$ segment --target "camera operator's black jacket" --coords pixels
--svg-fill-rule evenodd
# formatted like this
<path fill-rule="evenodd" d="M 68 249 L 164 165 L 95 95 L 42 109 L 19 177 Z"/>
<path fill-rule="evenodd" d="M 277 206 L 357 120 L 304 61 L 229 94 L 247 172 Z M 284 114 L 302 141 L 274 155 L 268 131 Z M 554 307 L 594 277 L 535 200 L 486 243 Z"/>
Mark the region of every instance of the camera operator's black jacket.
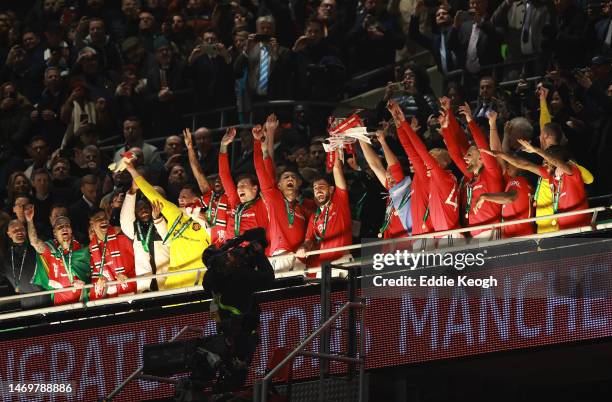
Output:
<path fill-rule="evenodd" d="M 230 269 L 217 269 L 213 266 L 209 267 L 204 277 L 203 282 L 206 297 L 212 298 L 212 293 L 221 294 L 220 301 L 224 306 L 230 306 L 238 310 L 247 317 L 247 321 L 251 321 L 254 329 L 257 327 L 259 319 L 259 308 L 254 292 L 267 289 L 273 285 L 274 279 L 274 271 L 263 251 L 249 257 L 250 264 Z M 223 317 L 227 311 L 221 308 L 220 312 Z"/>

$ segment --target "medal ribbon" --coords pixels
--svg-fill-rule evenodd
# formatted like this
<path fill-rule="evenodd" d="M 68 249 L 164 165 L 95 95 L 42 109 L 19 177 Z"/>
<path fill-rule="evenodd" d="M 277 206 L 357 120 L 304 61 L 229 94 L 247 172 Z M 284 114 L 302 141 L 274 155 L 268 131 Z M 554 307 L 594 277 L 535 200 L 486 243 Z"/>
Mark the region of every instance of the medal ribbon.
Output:
<path fill-rule="evenodd" d="M 137 222 L 136 226 L 138 239 L 141 243 L 145 252 L 149 253 L 149 244 L 152 233 L 153 223 L 151 222 L 148 223 L 148 227 L 147 231 L 146 238 L 143 238 L 141 226 L 140 222 Z"/>
<path fill-rule="evenodd" d="M 287 216 L 289 224 L 289 225 L 293 225 L 295 217 L 295 213 L 292 207 L 291 208 L 291 204 L 284 196 L 283 199 L 285 204 Z"/>
<path fill-rule="evenodd" d="M 239 204 L 237 208 L 236 209 L 234 227 L 235 236 L 239 236 L 240 230 L 240 226 L 243 212 L 253 205 L 259 198 L 259 196 L 256 197 L 256 198 L 243 204 Z"/>
<path fill-rule="evenodd" d="M 207 220 L 211 227 L 216 225 L 217 215 L 219 206 L 219 202 L 215 203 L 217 194 L 214 191 L 211 196 L 211 197 L 206 214 Z M 212 211 L 211 210 L 213 205 L 215 205 L 214 211 L 214 215 L 212 215 Z M 220 196 L 219 194 L 219 200 L 217 201 L 220 201 Z"/>
<path fill-rule="evenodd" d="M 186 222 L 182 224 L 182 225 L 176 233 L 172 236 L 172 240 L 175 240 L 181 236 L 191 223 L 193 218 L 189 218 Z M 168 239 L 172 234 L 183 216 L 183 214 L 182 214 L 177 217 L 177 218 L 172 225 L 170 229 L 166 235 L 163 240 L 163 244 L 165 244 Z"/>
<path fill-rule="evenodd" d="M 469 213 L 471 208 L 471 204 L 473 192 L 473 189 L 471 183 L 468 183 L 466 187 L 467 195 L 467 199 L 465 215 L 466 219 L 469 218 Z"/>
<path fill-rule="evenodd" d="M 321 214 L 322 213 L 321 208 L 317 209 L 313 223 L 315 225 L 315 229 L 314 232 L 315 238 L 319 243 L 323 240 L 324 240 L 328 222 L 328 216 L 331 204 L 328 204 L 325 212 L 323 226 L 320 237 L 317 233 L 316 228 L 316 223 L 318 219 L 318 218 Z"/>
<path fill-rule="evenodd" d="M 385 217 L 383 223 L 383 224 L 379 230 L 379 234 L 382 235 L 386 230 L 390 224 L 391 219 L 394 207 L 392 200 L 390 195 L 385 213 Z M 398 211 L 403 208 L 406 204 L 410 197 L 407 191 L 402 197 L 400 204 L 395 210 Z"/>

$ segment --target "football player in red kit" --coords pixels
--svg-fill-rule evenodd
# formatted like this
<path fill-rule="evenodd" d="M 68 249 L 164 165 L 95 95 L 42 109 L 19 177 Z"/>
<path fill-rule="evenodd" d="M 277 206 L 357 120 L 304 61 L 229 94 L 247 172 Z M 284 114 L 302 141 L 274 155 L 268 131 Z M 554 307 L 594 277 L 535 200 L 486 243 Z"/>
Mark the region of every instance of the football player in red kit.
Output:
<path fill-rule="evenodd" d="M 423 180 L 427 186 L 425 191 L 428 196 L 426 207 L 422 216 L 417 216 L 414 225 L 420 224 L 422 230 L 427 230 L 427 220 L 429 219 L 433 231 L 442 231 L 455 229 L 459 227 L 458 218 L 458 207 L 457 203 L 458 189 L 456 178 L 447 168 L 450 164 L 450 158 L 445 149 L 433 149 L 429 151 L 413 129 L 406 121 L 403 113 L 397 104 L 390 104 L 389 109 L 399 129 L 398 134 L 406 149 L 408 141 L 416 153 L 415 162 L 421 162 L 421 167 L 415 167 L 415 171 L 419 170 L 424 173 L 428 180 Z"/>
<path fill-rule="evenodd" d="M 270 243 L 270 255 L 279 257 L 271 261 L 275 271 L 297 268 L 296 264 L 301 265 L 292 255 L 301 245 L 304 241 L 308 221 L 313 210 L 314 202 L 303 198 L 300 193 L 300 188 L 302 181 L 297 169 L 287 168 L 280 174 L 277 184 L 274 162 L 269 152 L 269 142 L 273 141 L 274 131 L 278 123 L 275 116 L 271 115 L 266 123 L 266 130 L 261 126 L 255 126 L 252 131 L 254 139 L 254 163 L 264 202 L 267 208 L 270 221 L 269 231 Z M 283 258 L 277 256 L 291 253 L 291 257 Z"/>
<path fill-rule="evenodd" d="M 192 171 L 202 195 L 202 202 L 206 209 L 205 216 L 210 231 L 212 244 L 219 246 L 225 241 L 227 222 L 228 198 L 224 191 L 220 177 L 216 178 L 211 186 L 204 173 L 197 158 L 196 152 L 193 143 L 193 137 L 190 129 L 184 129 L 183 132 L 185 144 L 188 152 L 189 161 Z"/>
<path fill-rule="evenodd" d="M 505 188 L 503 192 L 495 193 L 483 193 L 477 200 L 474 208 L 475 214 L 486 203 L 490 202 L 502 205 L 502 220 L 505 222 L 513 220 L 530 218 L 532 213 L 531 202 L 532 188 L 526 177 L 520 175 L 520 170 L 515 166 L 500 159 L 499 161 L 503 169 L 504 174 Z M 501 229 L 502 238 L 508 238 L 532 234 L 535 233 L 535 225 L 530 222 L 520 224 L 503 226 Z M 490 132 L 490 149 L 494 151 L 501 151 L 501 143 L 497 129 L 497 112 L 490 110 L 486 114 L 489 122 Z M 487 153 L 487 150 L 480 150 L 481 153 Z"/>
<path fill-rule="evenodd" d="M 483 225 L 500 222 L 501 218 L 501 205 L 496 203 L 484 203 L 480 209 L 474 209 L 477 200 L 483 193 L 498 193 L 503 191 L 503 179 L 501 169 L 496 159 L 487 153 L 480 154 L 479 149 L 489 150 L 489 146 L 483 133 L 474 120 L 468 104 L 467 103 L 459 107 L 459 111 L 465 118 L 476 145 L 469 148 L 461 161 L 456 154 L 453 158 L 465 177 L 465 193 L 461 205 L 464 209 L 460 210 L 469 226 Z M 494 239 L 498 237 L 498 230 L 474 230 L 470 232 L 473 237 L 488 239 Z M 445 139 L 446 143 L 454 143 L 453 151 L 449 148 L 449 152 L 456 152 L 459 147 L 457 143 L 457 134 L 446 131 Z"/>
<path fill-rule="evenodd" d="M 309 220 L 305 240 L 301 247 L 296 252 L 296 256 L 300 258 L 306 258 L 306 252 L 317 249 L 323 250 L 350 245 L 352 241 L 352 225 L 347 187 L 340 156 L 336 155 L 333 169 L 333 182 L 325 176 L 320 176 L 313 181 L 313 191 L 318 208 Z M 352 260 L 349 252 L 342 251 L 318 254 L 308 259 L 306 264 L 310 267 L 320 266 L 323 261 L 330 261 L 338 263 Z"/>
<path fill-rule="evenodd" d="M 236 128 L 229 128 L 221 141 L 219 156 L 219 172 L 222 184 L 227 194 L 229 205 L 229 210 L 226 234 L 226 241 L 238 236 L 250 229 L 261 227 L 265 229 L 269 237 L 269 223 L 267 209 L 259 193 L 259 187 L 256 178 L 251 175 L 242 175 L 238 177 L 235 184 L 231 174 L 227 152 L 229 144 L 231 144 L 236 135 Z M 266 250 L 267 255 L 269 255 L 269 246 Z"/>
<path fill-rule="evenodd" d="M 544 165 L 538 165 L 518 157 L 497 152 L 490 153 L 518 167 L 532 172 L 549 181 L 553 198 L 553 214 L 574 211 L 588 208 L 587 196 L 582 177 L 578 166 L 570 160 L 569 153 L 565 147 L 560 145 L 552 145 L 545 150 L 535 147 L 525 140 L 519 140 L 525 151 L 531 153 L 536 153 L 544 159 Z M 565 229 L 590 225 L 591 214 L 581 214 L 553 219 L 553 225 L 558 224 L 560 229 Z"/>

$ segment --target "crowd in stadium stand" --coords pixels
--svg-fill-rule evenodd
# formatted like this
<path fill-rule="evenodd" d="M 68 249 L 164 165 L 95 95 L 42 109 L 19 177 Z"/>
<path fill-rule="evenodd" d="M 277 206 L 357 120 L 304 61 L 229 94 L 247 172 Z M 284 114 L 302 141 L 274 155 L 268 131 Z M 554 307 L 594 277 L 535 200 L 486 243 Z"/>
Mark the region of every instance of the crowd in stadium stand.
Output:
<path fill-rule="evenodd" d="M 52 296 L 20 300 L 23 308 L 190 286 L 203 278 L 194 271 L 151 280 L 147 275 L 202 267 L 201 254 L 210 244 L 219 245 L 253 227 L 265 227 L 276 272 L 317 267 L 324 261 L 346 262 L 352 259 L 350 252 L 308 253 L 314 250 L 346 246 L 368 238 L 394 238 L 431 233 L 436 242 L 458 237 L 499 239 L 590 225 L 590 213 L 441 236 L 437 232 L 589 208 L 587 197 L 611 193 L 612 167 L 612 1 L 588 2 L 573 0 L 388 0 L 287 0 L 3 0 L 0 5 L 0 179 L 3 274 L 0 279 L 6 294 L 75 287 Z M 344 99 L 351 78 L 408 58 L 425 48 L 435 62 L 428 72 L 422 63 L 397 63 L 390 75 L 373 74 L 362 89 L 384 87 L 373 107 L 359 113 L 374 138 L 354 145 L 352 153 L 325 149 L 329 111 L 318 112 L 305 101 L 335 103 Z M 256 124 L 219 129 L 217 121 L 190 131 L 181 116 L 234 106 L 238 122 Z M 276 100 L 299 100 L 291 113 L 260 104 Z M 442 93 L 434 93 L 430 79 L 435 73 L 441 79 Z M 126 169 L 108 170 L 111 161 Z M 87 292 L 79 289 L 89 283 L 96 285 Z"/>

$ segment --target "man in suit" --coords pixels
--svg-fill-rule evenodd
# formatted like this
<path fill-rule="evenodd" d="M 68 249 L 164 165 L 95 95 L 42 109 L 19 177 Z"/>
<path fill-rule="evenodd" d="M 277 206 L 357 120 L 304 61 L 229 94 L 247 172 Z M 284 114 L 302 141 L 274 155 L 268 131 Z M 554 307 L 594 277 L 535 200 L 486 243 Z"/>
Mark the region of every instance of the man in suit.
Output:
<path fill-rule="evenodd" d="M 545 4 L 537 0 L 504 0 L 494 12 L 491 21 L 496 27 L 502 27 L 504 31 L 504 40 L 508 45 L 508 59 L 512 61 L 520 60 L 541 53 L 542 49 L 543 30 L 549 19 L 549 13 Z"/>
<path fill-rule="evenodd" d="M 410 38 L 431 52 L 441 73 L 445 75 L 449 72 L 461 68 L 458 62 L 457 56 L 453 50 L 449 47 L 449 35 L 452 24 L 448 7 L 444 5 L 440 5 L 436 12 L 435 20 L 438 31 L 434 31 L 431 36 L 424 35 L 419 29 L 421 15 L 427 13 L 427 9 L 423 0 L 419 0 L 416 5 L 415 13 L 411 18 L 409 26 L 409 34 Z"/>
<path fill-rule="evenodd" d="M 179 58 L 174 56 L 169 41 L 161 35 L 154 40 L 156 65 L 148 71 L 146 92 L 148 103 L 151 107 L 151 118 L 154 132 L 156 136 L 166 136 L 180 131 L 181 125 L 180 116 L 187 112 L 187 103 L 193 91 L 191 82 L 187 78 L 186 66 Z"/>
<path fill-rule="evenodd" d="M 246 46 L 246 50 L 237 57 L 234 64 L 235 77 L 240 78 L 247 69 L 247 97 L 250 103 L 286 98 L 290 98 L 291 77 L 293 70 L 291 63 L 292 59 L 290 50 L 280 46 L 276 38 L 274 20 L 271 16 L 261 16 L 256 21 L 256 34 L 249 35 Z"/>
<path fill-rule="evenodd" d="M 89 218 L 90 213 L 99 208 L 99 181 L 97 177 L 93 175 L 85 175 L 81 180 L 80 190 L 82 195 L 80 199 L 70 206 L 68 210 L 69 216 L 71 220 L 75 238 L 82 244 L 87 244 L 89 240 L 88 232 Z"/>
<path fill-rule="evenodd" d="M 610 54 L 612 49 L 612 0 L 602 2 L 601 14 L 603 18 L 596 23 L 594 27 L 594 54 Z"/>
<path fill-rule="evenodd" d="M 460 61 L 460 65 L 465 67 L 468 72 L 473 75 L 479 73 L 484 67 L 501 62 L 501 54 L 500 50 L 501 44 L 499 35 L 495 28 L 489 21 L 488 0 L 470 0 L 470 16 L 466 16 L 466 12 L 462 11 L 458 11 L 455 16 L 454 22 L 449 34 L 449 44 L 451 49 L 455 51 Z"/>

